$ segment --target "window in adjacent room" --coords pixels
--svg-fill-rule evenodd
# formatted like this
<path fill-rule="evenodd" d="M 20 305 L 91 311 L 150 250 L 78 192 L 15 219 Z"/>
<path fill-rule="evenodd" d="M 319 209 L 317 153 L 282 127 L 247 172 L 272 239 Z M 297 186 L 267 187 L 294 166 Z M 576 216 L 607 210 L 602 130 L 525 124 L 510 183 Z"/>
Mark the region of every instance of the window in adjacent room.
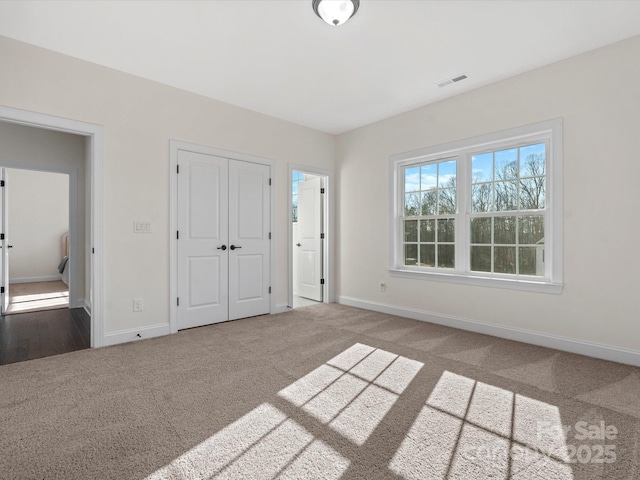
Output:
<path fill-rule="evenodd" d="M 292 178 L 292 222 L 295 223 L 298 221 L 298 186 L 301 181 L 304 181 L 304 173 L 297 171 L 293 171 Z"/>

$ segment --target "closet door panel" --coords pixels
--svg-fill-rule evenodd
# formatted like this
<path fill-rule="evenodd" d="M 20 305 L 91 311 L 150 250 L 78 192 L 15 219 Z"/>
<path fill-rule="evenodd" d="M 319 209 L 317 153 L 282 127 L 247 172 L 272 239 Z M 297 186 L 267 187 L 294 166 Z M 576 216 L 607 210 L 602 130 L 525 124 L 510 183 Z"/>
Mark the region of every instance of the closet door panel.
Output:
<path fill-rule="evenodd" d="M 269 227 L 270 221 L 269 166 L 246 162 L 229 160 L 229 241 L 230 245 L 229 256 L 229 320 L 270 313 L 269 279 L 270 251 Z"/>
<path fill-rule="evenodd" d="M 180 167 L 178 178 L 178 289 L 180 302 L 178 306 L 178 329 L 184 329 L 228 320 L 228 238 L 228 160 L 215 156 L 180 150 L 177 156 Z"/>

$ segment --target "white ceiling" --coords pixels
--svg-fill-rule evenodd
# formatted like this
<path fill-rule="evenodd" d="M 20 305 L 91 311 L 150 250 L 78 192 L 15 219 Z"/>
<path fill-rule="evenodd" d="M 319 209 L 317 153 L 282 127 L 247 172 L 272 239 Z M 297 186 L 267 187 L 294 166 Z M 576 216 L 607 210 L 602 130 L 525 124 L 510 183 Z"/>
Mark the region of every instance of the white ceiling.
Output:
<path fill-rule="evenodd" d="M 347 24 L 337 27 L 327 25 L 313 13 L 310 0 L 145 1 L 0 1 L 0 34 L 16 39 L 330 133 L 339 133 L 622 39 L 640 34 L 640 1 L 545 1 L 361 0 L 360 10 Z M 470 79 L 440 89 L 433 84 L 465 72 Z"/>

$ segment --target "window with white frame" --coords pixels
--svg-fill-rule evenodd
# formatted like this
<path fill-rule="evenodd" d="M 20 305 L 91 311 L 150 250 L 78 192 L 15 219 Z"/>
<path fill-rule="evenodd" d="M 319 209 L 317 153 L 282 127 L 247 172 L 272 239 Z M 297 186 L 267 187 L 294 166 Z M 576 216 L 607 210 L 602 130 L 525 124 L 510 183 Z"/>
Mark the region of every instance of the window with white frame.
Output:
<path fill-rule="evenodd" d="M 395 275 L 457 282 L 559 293 L 562 287 L 562 156 L 561 148 L 562 121 L 556 120 L 390 157 L 390 172 L 393 178 L 392 207 L 393 216 L 391 273 Z"/>
<path fill-rule="evenodd" d="M 455 215 L 457 210 L 456 193 L 456 160 L 445 160 L 404 166 L 404 207 L 403 224 L 404 236 L 403 241 L 404 265 L 443 268 L 453 268 L 455 264 Z"/>

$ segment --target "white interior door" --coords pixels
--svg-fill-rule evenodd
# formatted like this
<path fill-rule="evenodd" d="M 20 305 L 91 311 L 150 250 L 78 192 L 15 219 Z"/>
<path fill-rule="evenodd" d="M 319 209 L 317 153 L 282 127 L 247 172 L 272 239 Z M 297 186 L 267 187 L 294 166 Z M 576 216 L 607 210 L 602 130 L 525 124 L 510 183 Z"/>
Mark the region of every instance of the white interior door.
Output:
<path fill-rule="evenodd" d="M 316 178 L 298 183 L 298 241 L 294 248 L 298 256 L 297 295 L 317 301 L 322 301 L 322 295 L 323 291 L 321 282 L 322 276 L 322 241 L 321 237 L 322 227 L 321 178 Z"/>
<path fill-rule="evenodd" d="M 270 263 L 270 217 L 269 166 L 233 160 L 229 160 L 229 313 L 229 320 L 269 313 L 270 309 L 270 277 L 269 273 Z"/>
<path fill-rule="evenodd" d="M 6 181 L 6 172 L 5 168 L 0 168 L 0 179 L 1 189 L 0 198 L 1 230 L 2 234 L 0 240 L 1 251 L 0 258 L 1 265 L 0 270 L 1 283 L 2 287 L 0 295 L 0 304 L 1 314 L 4 315 L 9 306 L 9 250 L 8 227 L 8 195 L 7 193 L 8 185 Z"/>
<path fill-rule="evenodd" d="M 180 150 L 178 156 L 180 172 L 178 176 L 178 298 L 178 329 L 184 329 L 224 321 L 228 319 L 228 190 L 228 160 L 216 156 Z"/>

